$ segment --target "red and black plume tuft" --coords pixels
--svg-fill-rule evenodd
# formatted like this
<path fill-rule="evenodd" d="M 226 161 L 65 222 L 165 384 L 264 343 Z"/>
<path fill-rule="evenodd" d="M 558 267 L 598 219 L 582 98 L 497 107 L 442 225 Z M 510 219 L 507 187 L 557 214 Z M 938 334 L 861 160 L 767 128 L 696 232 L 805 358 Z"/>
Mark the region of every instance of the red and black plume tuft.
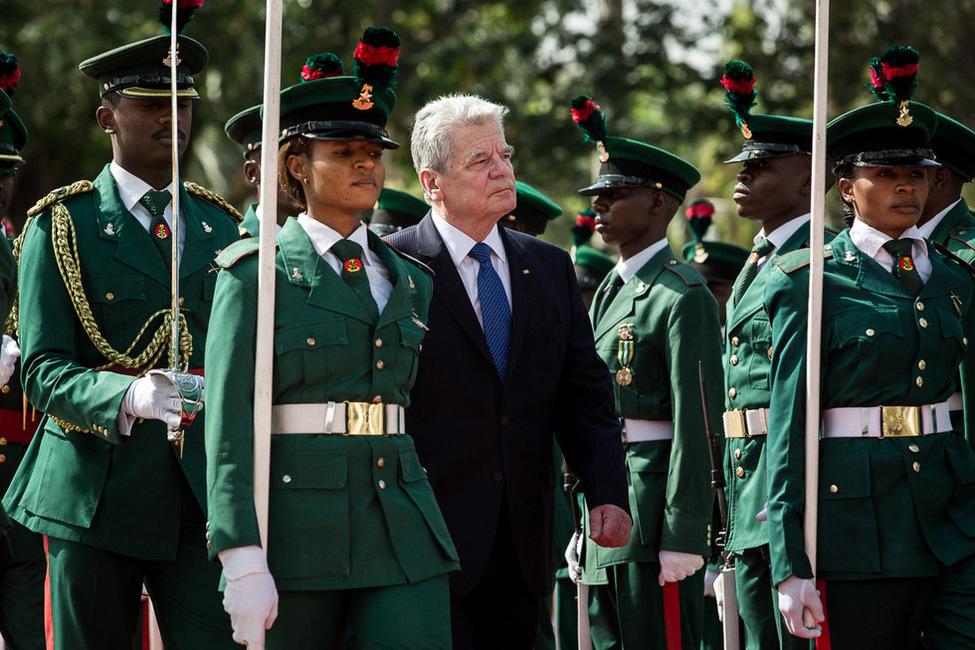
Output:
<path fill-rule="evenodd" d="M 712 203 L 706 199 L 699 199 L 692 202 L 685 211 L 689 226 L 696 242 L 702 241 L 706 232 L 712 223 L 715 209 Z"/>
<path fill-rule="evenodd" d="M 302 82 L 325 78 L 335 77 L 344 75 L 343 65 L 339 57 L 332 53 L 322 53 L 308 57 L 300 75 Z"/>
<path fill-rule="evenodd" d="M 595 230 L 595 222 L 596 212 L 590 208 L 580 213 L 577 217 L 576 224 L 571 229 L 573 245 L 580 246 L 587 244 L 591 239 Z"/>
<path fill-rule="evenodd" d="M 0 90 L 3 90 L 8 96 L 12 97 L 16 89 L 21 73 L 19 68 L 17 58 L 13 55 L 0 50 Z"/>
<path fill-rule="evenodd" d="M 192 20 L 195 10 L 203 5 L 204 0 L 163 0 L 158 11 L 158 20 L 162 25 L 167 35 L 171 35 L 172 19 L 172 13 L 174 1 L 176 6 L 176 21 L 177 35 L 182 34 L 187 24 Z"/>
<path fill-rule="evenodd" d="M 352 72 L 358 83 L 372 86 L 373 91 L 395 88 L 401 39 L 392 30 L 382 27 L 371 27 L 366 30 L 353 55 L 354 61 Z"/>
<path fill-rule="evenodd" d="M 736 60 L 725 63 L 721 84 L 726 89 L 725 102 L 735 115 L 736 123 L 746 138 L 751 138 L 751 133 L 747 123 L 751 109 L 755 104 L 757 93 L 754 89 L 755 79 L 752 68 L 745 62 Z"/>

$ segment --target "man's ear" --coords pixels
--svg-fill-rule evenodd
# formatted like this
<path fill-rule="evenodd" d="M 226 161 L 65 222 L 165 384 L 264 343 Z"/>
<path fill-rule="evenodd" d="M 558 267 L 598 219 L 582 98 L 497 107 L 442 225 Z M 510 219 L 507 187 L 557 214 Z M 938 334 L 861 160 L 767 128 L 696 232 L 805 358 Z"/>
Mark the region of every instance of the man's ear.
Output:
<path fill-rule="evenodd" d="M 842 200 L 847 203 L 853 204 L 854 195 L 853 194 L 853 180 L 848 178 L 839 178 L 837 182 L 837 186 Z"/>
<path fill-rule="evenodd" d="M 811 196 L 812 190 L 812 177 L 811 170 L 804 173 L 802 179 L 802 183 L 800 189 L 800 193 L 804 196 Z"/>
<path fill-rule="evenodd" d="M 419 174 L 419 179 L 424 190 L 431 200 L 437 202 L 443 202 L 444 198 L 444 192 L 440 180 L 440 175 L 429 169 L 422 169 Z"/>
<path fill-rule="evenodd" d="M 253 160 L 247 160 L 244 164 L 244 173 L 248 183 L 256 187 L 260 187 L 261 175 L 261 167 L 259 163 Z"/>
<path fill-rule="evenodd" d="M 98 125 L 106 134 L 116 134 L 116 123 L 114 111 L 107 106 L 101 105 L 96 110 L 95 114 Z"/>
<path fill-rule="evenodd" d="M 937 167 L 928 167 L 928 174 L 930 191 L 938 192 L 944 189 L 950 178 L 951 173 L 945 166 L 939 166 Z"/>

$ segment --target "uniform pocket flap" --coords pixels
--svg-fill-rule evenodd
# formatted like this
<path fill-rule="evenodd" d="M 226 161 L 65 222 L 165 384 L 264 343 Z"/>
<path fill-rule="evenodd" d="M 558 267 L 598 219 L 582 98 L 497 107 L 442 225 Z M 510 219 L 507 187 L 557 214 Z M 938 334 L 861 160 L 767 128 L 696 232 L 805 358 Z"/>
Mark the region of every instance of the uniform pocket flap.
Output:
<path fill-rule="evenodd" d="M 278 354 L 298 349 L 316 349 L 325 345 L 343 345 L 348 343 L 348 338 L 345 321 L 341 319 L 333 319 L 313 323 L 282 328 L 275 332 L 275 349 Z"/>
<path fill-rule="evenodd" d="M 400 465 L 403 483 L 409 483 L 427 479 L 427 474 L 424 470 L 418 458 L 416 451 L 412 448 L 399 450 Z"/>
<path fill-rule="evenodd" d="M 346 454 L 310 454 L 278 454 L 273 457 L 271 472 L 271 486 L 277 489 L 316 489 L 335 490 L 345 488 L 347 481 L 347 459 Z"/>
<path fill-rule="evenodd" d="M 145 278 L 141 275 L 123 274 L 117 274 L 108 276 L 98 276 L 91 278 L 90 285 L 87 289 L 89 299 L 92 303 L 105 304 L 114 304 L 126 300 L 146 300 Z"/>
<path fill-rule="evenodd" d="M 425 331 L 411 323 L 406 323 L 401 321 L 398 324 L 401 336 L 402 345 L 415 350 L 419 350 L 425 334 Z"/>
<path fill-rule="evenodd" d="M 865 452 L 847 452 L 840 454 L 825 454 L 821 457 L 820 464 L 821 469 L 819 485 L 820 499 L 825 500 L 864 498 L 869 497 L 871 491 L 870 480 L 869 455 Z"/>
<path fill-rule="evenodd" d="M 875 318 L 865 319 L 862 311 L 849 311 L 838 314 L 831 320 L 831 327 L 834 337 L 841 347 L 855 342 L 867 342 L 872 343 L 878 340 L 879 336 L 887 334 L 903 338 L 904 334 L 896 309 L 875 306 L 871 306 L 872 312 L 876 314 Z"/>

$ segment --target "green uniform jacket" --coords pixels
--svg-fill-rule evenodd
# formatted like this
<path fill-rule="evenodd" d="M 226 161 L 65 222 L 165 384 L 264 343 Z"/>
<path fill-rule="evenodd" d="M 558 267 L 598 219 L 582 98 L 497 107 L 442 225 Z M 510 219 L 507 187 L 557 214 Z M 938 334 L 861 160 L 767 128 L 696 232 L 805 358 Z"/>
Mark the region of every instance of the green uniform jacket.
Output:
<path fill-rule="evenodd" d="M 975 265 L 975 218 L 963 198 L 959 203 L 952 208 L 932 232 L 930 240 L 946 247 L 950 252 L 970 265 Z M 960 368 L 960 379 L 958 388 L 962 391 L 963 401 L 966 407 L 964 411 L 964 433 L 970 444 L 975 449 L 975 344 L 966 348 L 966 353 Z M 965 315 L 963 325 L 966 337 L 975 343 L 975 309 L 970 309 Z"/>
<path fill-rule="evenodd" d="M 37 409 L 85 430 L 66 432 L 51 419 L 36 434 L 3 502 L 9 515 L 33 531 L 147 560 L 168 560 L 176 556 L 180 518 L 180 495 L 187 481 L 205 512 L 204 418 L 202 413 L 186 431 L 183 458 L 166 438 L 166 424 L 152 419 L 135 423 L 129 437 L 121 438 L 116 421 L 124 394 L 135 378 L 126 374 L 91 369 L 109 363 L 95 348 L 78 319 L 58 268 L 53 244 L 51 207 L 40 213 L 28 227 L 20 261 L 21 286 L 19 309 L 24 388 L 30 401 Z M 169 270 L 145 228 L 124 208 L 108 165 L 93 183 L 59 201 L 70 213 L 76 235 L 81 281 L 99 331 L 114 349 L 125 352 L 153 313 L 170 308 L 171 296 Z M 180 203 L 186 224 L 186 238 L 180 266 L 180 295 L 194 346 L 189 368 L 202 368 L 207 326 L 216 278 L 211 266 L 218 251 L 237 239 L 237 226 L 229 211 L 184 189 L 180 188 Z"/>
<path fill-rule="evenodd" d="M 866 579 L 938 575 L 939 569 L 975 553 L 975 457 L 961 434 L 951 432 L 923 437 L 873 438 L 832 438 L 820 440 L 817 577 L 828 579 Z M 889 271 L 856 249 L 845 230 L 825 250 L 821 377 L 821 404 L 823 408 L 889 405 L 922 405 L 943 401 L 954 391 L 954 378 L 965 348 L 961 317 L 971 303 L 972 281 L 963 268 L 928 247 L 934 271 L 918 297 L 914 299 Z M 809 251 L 799 251 L 775 260 L 777 268 L 768 280 L 765 301 L 773 332 L 772 385 L 767 464 L 769 476 L 769 533 L 774 585 L 793 575 L 811 578 L 810 565 L 803 549 L 802 527 L 804 482 L 805 362 Z"/>
<path fill-rule="evenodd" d="M 260 232 L 260 222 L 257 216 L 256 210 L 260 204 L 255 202 L 250 205 L 244 215 L 242 221 L 239 226 L 239 231 L 242 238 L 253 237 L 259 236 Z"/>
<path fill-rule="evenodd" d="M 772 333 L 764 306 L 764 291 L 766 282 L 774 267 L 773 260 L 780 255 L 807 247 L 809 243 L 809 227 L 806 223 L 770 256 L 737 304 L 729 300 L 727 307 L 725 371 L 725 411 L 768 408 L 771 394 L 769 376 Z M 725 467 L 727 514 L 726 551 L 738 552 L 760 547 L 768 543 L 766 523 L 754 519 L 765 506 L 768 496 L 765 469 L 765 436 L 725 440 Z"/>
<path fill-rule="evenodd" d="M 0 313 L 5 321 L 11 309 L 17 290 L 17 283 L 16 264 L 12 254 L 11 242 L 5 237 L 0 237 L 3 241 L 0 245 Z M 1 504 L 0 506 L 0 531 L 6 530 L 11 526 L 11 522 Z M 10 479 L 4 479 L 4 488 Z M 15 383 L 12 378 L 11 383 Z"/>
<path fill-rule="evenodd" d="M 702 362 L 706 377 L 721 378 L 720 324 L 717 304 L 701 276 L 691 267 L 677 261 L 668 247 L 653 256 L 622 288 L 593 327 L 597 352 L 606 363 L 613 378 L 617 414 L 623 418 L 673 421 L 674 440 L 624 444 L 628 474 L 630 507 L 634 522 L 630 543 L 622 548 L 601 548 L 586 537 L 585 565 L 587 572 L 625 562 L 656 562 L 659 549 L 710 556 L 709 526 L 714 495 L 710 485 L 710 467 L 699 381 L 698 363 Z M 618 358 L 620 325 L 629 324 L 635 345 L 630 366 L 633 381 L 625 387 L 616 380 L 616 372 L 622 367 Z M 717 390 L 708 393 L 712 428 L 719 431 L 722 400 Z"/>
<path fill-rule="evenodd" d="M 457 555 L 410 436 L 274 435 L 272 436 L 268 547 L 269 567 L 279 590 L 345 589 L 416 582 L 458 569 Z M 432 292 L 430 272 L 400 256 L 373 233 L 368 234 L 371 248 L 381 257 L 394 288 L 377 324 L 373 324 L 359 299 L 316 251 L 299 223 L 290 218 L 278 237 L 272 399 L 273 404 L 369 401 L 408 405 Z M 253 500 L 253 411 L 258 255 L 243 256 L 258 246 L 256 237 L 227 250 L 222 257 L 212 323 L 224 336 L 209 339 L 207 375 L 207 433 L 210 557 L 225 549 L 260 544 Z"/>

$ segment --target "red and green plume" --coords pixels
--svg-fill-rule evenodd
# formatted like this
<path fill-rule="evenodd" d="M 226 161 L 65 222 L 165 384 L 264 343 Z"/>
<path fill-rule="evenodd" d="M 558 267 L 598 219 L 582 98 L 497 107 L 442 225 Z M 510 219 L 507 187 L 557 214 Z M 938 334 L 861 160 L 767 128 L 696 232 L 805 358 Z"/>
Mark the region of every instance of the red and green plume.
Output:
<path fill-rule="evenodd" d="M 879 101 L 890 101 L 898 105 L 911 99 L 917 86 L 916 79 L 920 56 L 914 48 L 907 46 L 895 46 L 887 49 L 881 57 L 872 58 L 869 63 L 871 74 L 870 90 Z"/>
<path fill-rule="evenodd" d="M 755 79 L 752 68 L 745 62 L 736 60 L 725 63 L 721 84 L 726 89 L 725 102 L 735 115 L 736 122 L 746 139 L 751 137 L 751 132 L 747 124 L 751 109 L 755 104 L 757 93 L 754 89 Z"/>
<path fill-rule="evenodd" d="M 3 90 L 8 96 L 12 97 L 16 89 L 21 74 L 16 57 L 13 55 L 0 50 L 0 90 Z"/>
<path fill-rule="evenodd" d="M 300 76 L 302 82 L 325 78 L 335 77 L 344 75 L 343 65 L 338 56 L 332 53 L 322 53 L 308 57 L 305 63 Z"/>
<path fill-rule="evenodd" d="M 595 222 L 596 212 L 590 208 L 585 210 L 578 215 L 576 221 L 576 225 L 571 229 L 573 245 L 580 246 L 587 244 L 592 237 L 595 230 Z"/>
<path fill-rule="evenodd" d="M 592 142 L 596 144 L 601 162 L 608 160 L 609 156 L 605 149 L 604 143 L 609 134 L 605 116 L 598 105 L 587 95 L 579 95 L 570 103 L 572 119 L 581 130 L 585 133 L 584 142 Z"/>
<path fill-rule="evenodd" d="M 172 17 L 173 4 L 176 5 L 176 21 L 177 35 L 182 34 L 186 26 L 193 17 L 195 10 L 203 5 L 204 0 L 163 0 L 158 12 L 158 20 L 162 25 L 167 35 L 171 35 Z"/>
<path fill-rule="evenodd" d="M 712 203 L 706 199 L 697 199 L 691 203 L 685 212 L 690 229 L 696 242 L 702 241 L 706 232 L 712 223 L 715 209 Z"/>
<path fill-rule="evenodd" d="M 395 89 L 401 40 L 392 30 L 382 27 L 369 27 L 365 32 L 357 47 L 353 56 L 354 62 L 352 69 L 352 74 L 359 84 L 372 86 L 373 92 L 385 89 Z"/>

